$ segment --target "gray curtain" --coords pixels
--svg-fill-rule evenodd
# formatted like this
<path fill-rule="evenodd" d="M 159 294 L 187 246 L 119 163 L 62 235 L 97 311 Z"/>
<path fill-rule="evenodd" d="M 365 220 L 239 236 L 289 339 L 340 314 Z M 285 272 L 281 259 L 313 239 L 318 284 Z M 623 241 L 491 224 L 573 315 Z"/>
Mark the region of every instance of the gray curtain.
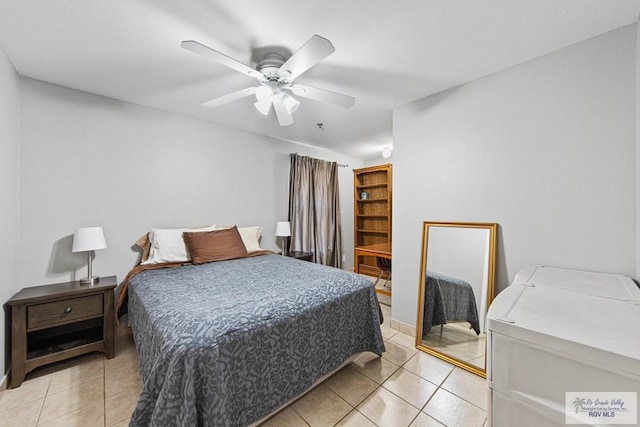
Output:
<path fill-rule="evenodd" d="M 291 234 L 289 250 L 295 251 L 314 252 L 314 262 L 326 265 L 342 268 L 342 243 L 338 183 L 338 166 L 336 162 L 329 162 L 295 154 L 290 154 L 289 202 L 289 218 L 291 229 Z"/>

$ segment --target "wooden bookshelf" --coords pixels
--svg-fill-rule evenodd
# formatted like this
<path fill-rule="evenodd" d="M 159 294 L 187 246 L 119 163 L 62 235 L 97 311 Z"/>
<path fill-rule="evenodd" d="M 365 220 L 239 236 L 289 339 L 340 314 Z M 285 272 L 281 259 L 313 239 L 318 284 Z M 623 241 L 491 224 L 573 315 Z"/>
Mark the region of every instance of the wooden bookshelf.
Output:
<path fill-rule="evenodd" d="M 366 246 L 381 243 L 392 242 L 392 164 L 385 164 L 359 169 L 354 169 L 354 246 Z M 363 256 L 359 260 L 355 256 L 355 262 L 359 264 L 355 270 L 361 273 L 377 277 L 380 273 L 374 256 Z M 363 192 L 367 193 L 365 198 L 361 197 Z"/>

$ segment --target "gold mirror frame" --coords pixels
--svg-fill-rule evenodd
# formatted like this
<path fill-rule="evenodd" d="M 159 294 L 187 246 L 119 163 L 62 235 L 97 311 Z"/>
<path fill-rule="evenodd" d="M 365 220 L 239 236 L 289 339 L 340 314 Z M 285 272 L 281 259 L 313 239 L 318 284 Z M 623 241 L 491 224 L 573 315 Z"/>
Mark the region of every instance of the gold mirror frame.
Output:
<path fill-rule="evenodd" d="M 416 327 L 416 348 L 427 353 L 453 364 L 473 373 L 486 378 L 486 339 L 485 342 L 485 362 L 483 368 L 460 359 L 454 356 L 430 347 L 423 343 L 423 320 L 425 305 L 429 232 L 432 227 L 484 229 L 489 231 L 488 253 L 484 254 L 487 264 L 485 268 L 487 275 L 486 279 L 487 283 L 487 289 L 485 297 L 486 305 L 486 309 L 481 313 L 477 307 L 478 316 L 484 316 L 486 319 L 486 311 L 494 298 L 496 246 L 497 230 L 497 223 L 455 222 L 434 222 L 424 221 L 423 226 L 422 247 L 420 281 L 418 308 Z"/>

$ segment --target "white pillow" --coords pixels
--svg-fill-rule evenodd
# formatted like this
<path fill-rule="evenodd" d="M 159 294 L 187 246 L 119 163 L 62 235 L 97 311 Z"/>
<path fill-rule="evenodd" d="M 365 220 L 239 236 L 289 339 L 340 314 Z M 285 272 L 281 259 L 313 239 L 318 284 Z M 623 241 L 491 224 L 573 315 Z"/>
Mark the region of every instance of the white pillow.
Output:
<path fill-rule="evenodd" d="M 252 252 L 262 250 L 264 250 L 260 247 L 259 242 L 263 228 L 256 226 L 252 226 L 250 227 L 238 227 L 239 232 L 242 240 L 246 248 L 247 252 Z"/>
<path fill-rule="evenodd" d="M 260 247 L 259 242 L 263 228 L 258 226 L 250 226 L 248 227 L 237 227 L 242 240 L 246 248 L 247 252 L 259 251 L 264 249 Z M 228 226 L 223 226 L 216 229 L 221 229 L 232 228 Z"/>
<path fill-rule="evenodd" d="M 170 262 L 188 262 L 190 259 L 183 237 L 183 232 L 202 232 L 215 230 L 215 223 L 214 225 L 200 228 L 187 228 L 165 229 L 153 228 L 149 234 L 150 246 L 150 251 L 148 260 L 142 262 L 143 265 Z"/>

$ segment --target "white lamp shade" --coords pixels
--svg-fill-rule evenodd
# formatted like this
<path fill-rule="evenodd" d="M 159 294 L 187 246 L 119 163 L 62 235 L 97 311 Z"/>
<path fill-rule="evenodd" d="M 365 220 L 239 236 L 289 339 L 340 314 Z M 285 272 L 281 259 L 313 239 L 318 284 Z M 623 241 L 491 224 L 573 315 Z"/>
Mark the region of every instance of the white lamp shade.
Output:
<path fill-rule="evenodd" d="M 291 224 L 287 221 L 278 221 L 276 225 L 276 230 L 275 235 L 278 237 L 286 237 L 291 236 L 290 225 Z"/>
<path fill-rule="evenodd" d="M 73 241 L 72 252 L 80 252 L 104 249 L 107 247 L 102 227 L 88 227 L 76 229 Z"/>

